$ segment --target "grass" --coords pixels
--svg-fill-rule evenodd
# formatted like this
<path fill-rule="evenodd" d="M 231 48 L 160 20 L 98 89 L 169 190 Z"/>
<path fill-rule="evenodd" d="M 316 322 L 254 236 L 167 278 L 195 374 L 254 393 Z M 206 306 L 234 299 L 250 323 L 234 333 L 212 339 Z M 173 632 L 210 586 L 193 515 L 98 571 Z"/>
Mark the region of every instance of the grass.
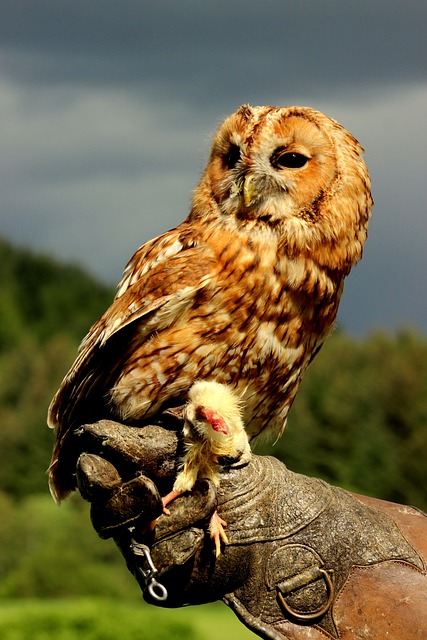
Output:
<path fill-rule="evenodd" d="M 159 640 L 217 640 L 218 636 L 240 640 L 248 640 L 255 638 L 254 634 L 244 627 L 227 607 L 221 603 L 172 610 L 156 608 L 143 603 L 127 602 L 96 598 L 63 600 L 36 600 L 32 599 L 12 600 L 0 600 L 0 636 L 2 640 L 71 640 L 77 639 L 82 640 Z"/>
<path fill-rule="evenodd" d="M 200 640 L 218 640 L 218 638 L 233 638 L 233 640 L 254 640 L 257 636 L 243 625 L 231 610 L 222 603 L 212 603 L 212 604 L 194 607 L 187 607 L 179 610 L 167 611 L 165 613 L 170 614 L 174 619 L 191 624 L 198 632 Z"/>

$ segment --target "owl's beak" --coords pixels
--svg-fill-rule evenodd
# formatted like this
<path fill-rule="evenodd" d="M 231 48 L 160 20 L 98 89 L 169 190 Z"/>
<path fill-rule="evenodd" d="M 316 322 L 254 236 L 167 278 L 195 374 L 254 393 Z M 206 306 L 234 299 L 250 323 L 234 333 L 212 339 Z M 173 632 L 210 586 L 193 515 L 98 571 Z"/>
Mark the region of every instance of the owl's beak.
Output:
<path fill-rule="evenodd" d="M 243 190 L 243 195 L 246 208 L 249 207 L 256 197 L 257 195 L 255 188 L 253 184 L 253 174 L 248 174 L 245 179 Z"/>

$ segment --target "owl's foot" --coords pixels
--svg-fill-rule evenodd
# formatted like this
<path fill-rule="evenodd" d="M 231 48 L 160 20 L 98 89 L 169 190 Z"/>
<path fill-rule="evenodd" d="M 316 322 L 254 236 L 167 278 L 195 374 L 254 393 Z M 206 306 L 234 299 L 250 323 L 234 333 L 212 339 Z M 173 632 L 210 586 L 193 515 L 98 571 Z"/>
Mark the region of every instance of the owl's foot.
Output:
<path fill-rule="evenodd" d="M 218 558 L 221 553 L 221 540 L 228 545 L 229 541 L 223 527 L 227 526 L 227 522 L 226 522 L 219 516 L 217 511 L 215 511 L 211 518 L 209 525 L 209 530 L 211 538 L 214 540 L 216 557 Z"/>
<path fill-rule="evenodd" d="M 172 490 L 172 491 L 162 498 L 163 508 L 163 513 L 166 515 L 170 515 L 170 511 L 166 508 L 168 504 L 175 500 L 177 498 L 182 495 L 183 491 L 176 491 Z"/>

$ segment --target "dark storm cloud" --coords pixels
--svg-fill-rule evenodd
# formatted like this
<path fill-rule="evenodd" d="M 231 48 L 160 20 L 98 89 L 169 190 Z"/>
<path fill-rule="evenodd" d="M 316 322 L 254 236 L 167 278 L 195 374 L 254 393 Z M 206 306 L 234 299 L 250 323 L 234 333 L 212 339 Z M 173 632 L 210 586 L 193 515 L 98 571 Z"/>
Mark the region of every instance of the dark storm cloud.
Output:
<path fill-rule="evenodd" d="M 3 70 L 22 82 L 51 83 L 88 83 L 92 86 L 114 83 L 118 86 L 140 85 L 149 82 L 160 91 L 165 86 L 192 102 L 203 102 L 203 91 L 214 83 L 216 92 L 207 91 L 211 97 L 228 95 L 230 101 L 251 81 L 260 92 L 271 87 L 272 73 L 284 89 L 297 85 L 299 90 L 316 87 L 321 91 L 332 87 L 365 84 L 384 85 L 401 81 L 410 82 L 425 76 L 426 53 L 424 31 L 427 15 L 426 2 L 386 0 L 369 2 L 334 0 L 265 0 L 260 3 L 234 0 L 215 2 L 160 0 L 155 2 L 66 0 L 15 0 L 3 4 L 0 25 L 0 40 L 3 44 Z"/>
<path fill-rule="evenodd" d="M 427 330 L 427 296 L 419 294 L 427 275 L 425 244 L 427 233 L 425 178 L 426 113 L 427 109 L 425 27 L 427 23 L 426 0 L 262 0 L 121 0 L 15 0 L 0 3 L 0 125 L 2 130 L 0 164 L 0 233 L 16 241 L 81 263 L 107 282 L 117 282 L 124 264 L 138 245 L 180 222 L 187 215 L 191 194 L 209 151 L 210 135 L 224 117 L 245 101 L 254 104 L 310 104 L 340 121 L 363 143 L 372 180 L 376 204 L 364 258 L 348 278 L 339 316 L 344 327 L 361 333 L 379 325 L 391 328 L 408 323 Z"/>

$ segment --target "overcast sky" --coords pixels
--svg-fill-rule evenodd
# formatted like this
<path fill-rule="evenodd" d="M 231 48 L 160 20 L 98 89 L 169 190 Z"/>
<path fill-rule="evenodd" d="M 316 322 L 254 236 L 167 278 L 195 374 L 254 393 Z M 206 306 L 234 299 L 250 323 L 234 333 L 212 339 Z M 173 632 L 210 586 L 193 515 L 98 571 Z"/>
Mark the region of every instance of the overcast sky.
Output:
<path fill-rule="evenodd" d="M 427 105 L 427 2 L 423 0 L 113 0 L 0 0 L 0 234 L 16 242 L 83 265 L 103 281 L 116 284 L 128 259 L 140 244 L 179 223 L 187 215 L 191 196 L 208 155 L 211 136 L 221 120 L 241 104 L 310 105 L 341 121 L 364 145 L 376 205 L 363 260 L 348 277 L 339 317 L 342 328 L 361 334 L 383 327 L 393 330 L 408 325 L 427 332 L 427 197 L 426 193 Z"/>

